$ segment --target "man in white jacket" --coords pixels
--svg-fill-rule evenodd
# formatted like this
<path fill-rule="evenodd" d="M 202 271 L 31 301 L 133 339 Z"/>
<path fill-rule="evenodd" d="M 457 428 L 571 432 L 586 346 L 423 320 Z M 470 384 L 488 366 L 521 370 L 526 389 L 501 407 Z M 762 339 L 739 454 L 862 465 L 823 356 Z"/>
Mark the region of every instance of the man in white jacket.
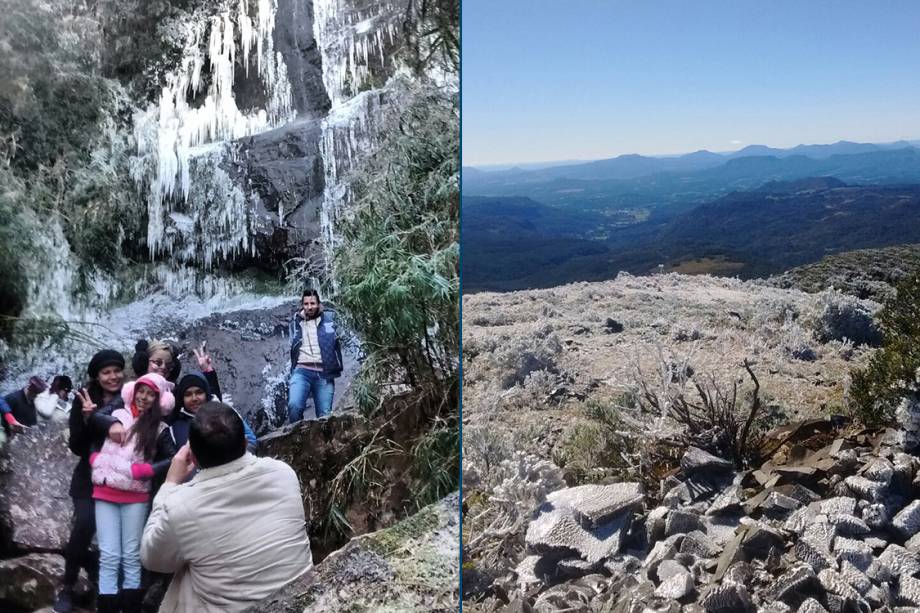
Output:
<path fill-rule="evenodd" d="M 246 452 L 246 441 L 241 417 L 230 406 L 210 401 L 199 409 L 190 427 L 189 442 L 174 457 L 164 484 L 156 496 L 142 537 L 141 556 L 144 567 L 154 571 L 175 574 L 160 609 L 166 613 L 242 611 L 259 602 L 311 569 L 313 564 L 306 528 L 300 485 L 296 474 L 286 463 L 268 458 L 257 458 Z M 190 482 L 182 483 L 197 465 L 201 470 Z"/>

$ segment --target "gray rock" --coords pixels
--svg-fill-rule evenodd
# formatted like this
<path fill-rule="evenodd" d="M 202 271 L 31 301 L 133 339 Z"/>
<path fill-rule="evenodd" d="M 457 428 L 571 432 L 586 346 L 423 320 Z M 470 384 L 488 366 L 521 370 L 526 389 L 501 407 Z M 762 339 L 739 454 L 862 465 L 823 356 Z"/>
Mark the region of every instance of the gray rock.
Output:
<path fill-rule="evenodd" d="M 870 533 L 870 527 L 861 519 L 853 515 L 839 514 L 829 514 L 827 518 L 828 523 L 834 527 L 837 534 L 852 536 L 860 536 Z"/>
<path fill-rule="evenodd" d="M 694 531 L 701 531 L 705 530 L 698 514 L 677 510 L 673 510 L 667 515 L 665 527 L 665 536 L 671 536 L 677 534 L 684 534 Z"/>
<path fill-rule="evenodd" d="M 694 591 L 694 582 L 689 572 L 680 572 L 669 577 L 661 583 L 655 591 L 655 596 L 672 601 L 679 600 L 686 597 Z"/>
<path fill-rule="evenodd" d="M 848 561 L 858 568 L 863 569 L 868 568 L 874 557 L 871 547 L 861 541 L 838 536 L 834 540 L 833 550 L 839 560 L 844 561 Z"/>
<path fill-rule="evenodd" d="M 671 509 L 664 506 L 658 506 L 648 513 L 645 520 L 646 532 L 646 539 L 648 544 L 652 545 L 664 537 L 665 527 L 665 521 L 667 516 Z"/>
<path fill-rule="evenodd" d="M 742 542 L 742 548 L 746 554 L 758 558 L 765 558 L 774 547 L 780 550 L 784 548 L 785 539 L 783 535 L 769 526 L 761 522 L 752 522 Z"/>
<path fill-rule="evenodd" d="M 307 613 L 348 610 L 375 611 L 427 611 L 436 610 L 455 600 L 459 573 L 459 495 L 454 493 L 389 528 L 353 538 L 346 546 L 325 558 L 309 573 L 294 581 L 261 603 L 248 609 L 246 613 L 278 613 L 296 611 Z"/>
<path fill-rule="evenodd" d="M 885 488 L 885 484 L 864 477 L 856 476 L 845 477 L 843 482 L 846 486 L 856 497 L 874 502 L 881 501 Z"/>
<path fill-rule="evenodd" d="M 836 567 L 836 562 L 824 548 L 817 547 L 807 541 L 800 539 L 795 544 L 793 548 L 794 553 L 797 559 L 811 567 L 816 572 L 828 568 Z"/>
<path fill-rule="evenodd" d="M 585 528 L 568 509 L 557 509 L 547 512 L 543 512 L 529 524 L 525 539 L 531 552 L 559 559 L 570 557 L 574 554 L 591 563 L 598 562 L 615 553 L 619 550 L 628 518 L 624 515 L 617 520 L 593 531 Z"/>
<path fill-rule="evenodd" d="M 753 605 L 749 593 L 745 587 L 734 583 L 712 586 L 703 596 L 700 603 L 707 613 L 722 613 L 752 611 Z"/>
<path fill-rule="evenodd" d="M 725 513 L 735 512 L 741 508 L 741 487 L 736 484 L 732 484 L 716 496 L 706 511 L 706 515 L 715 515 Z"/>
<path fill-rule="evenodd" d="M 844 560 L 841 565 L 840 575 L 859 593 L 865 595 L 873 586 L 871 580 L 858 568 L 848 561 Z"/>
<path fill-rule="evenodd" d="M 8 606 L 14 606 L 31 611 L 53 604 L 57 588 L 64 570 L 64 561 L 61 556 L 54 554 L 34 554 L 0 561 L 0 603 L 4 603 Z"/>
<path fill-rule="evenodd" d="M 878 610 L 889 605 L 892 599 L 886 583 L 884 586 L 873 585 L 869 590 L 865 592 L 865 599 L 873 609 Z"/>
<path fill-rule="evenodd" d="M 869 527 L 874 530 L 883 530 L 889 526 L 891 519 L 891 514 L 885 505 L 880 503 L 874 503 L 866 506 L 862 511 L 862 518 Z"/>
<path fill-rule="evenodd" d="M 798 609 L 798 613 L 829 613 L 819 602 L 812 598 L 809 598 L 802 602 L 802 603 Z"/>
<path fill-rule="evenodd" d="M 912 553 L 916 554 L 920 554 L 920 533 L 916 534 L 906 541 L 904 545 L 905 549 Z"/>
<path fill-rule="evenodd" d="M 644 498 L 641 485 L 637 483 L 617 483 L 610 485 L 585 485 L 559 490 L 547 496 L 547 503 L 558 509 L 569 509 L 578 516 L 579 520 L 595 526 L 605 523 L 616 515 L 622 512 L 635 509 L 642 505 Z"/>
<path fill-rule="evenodd" d="M 902 576 L 899 581 L 898 596 L 898 600 L 899 604 L 914 607 L 920 607 L 920 580 L 909 576 Z"/>
<path fill-rule="evenodd" d="M 914 500 L 894 516 L 892 520 L 892 525 L 903 537 L 908 538 L 912 537 L 920 532 L 920 500 Z"/>
<path fill-rule="evenodd" d="M 785 600 L 787 595 L 791 594 L 816 580 L 816 575 L 813 569 L 808 564 L 798 564 L 776 579 L 774 583 L 767 587 L 764 593 L 766 600 L 771 601 Z"/>
<path fill-rule="evenodd" d="M 917 556 L 909 552 L 901 546 L 894 544 L 890 544 L 878 558 L 878 561 L 888 567 L 894 576 L 900 577 L 903 575 L 913 575 L 920 572 L 920 561 Z"/>
<path fill-rule="evenodd" d="M 721 549 L 714 544 L 705 534 L 699 531 L 691 531 L 685 535 L 681 543 L 680 548 L 680 553 L 688 553 L 701 558 L 713 558 L 719 555 Z"/>
<path fill-rule="evenodd" d="M 6 541 L 0 548 L 12 552 L 43 551 L 62 551 L 69 537 L 73 506 L 68 494 L 71 476 L 78 459 L 67 447 L 68 428 L 66 423 L 54 422 L 42 422 L 22 434 L 14 435 L 0 453 L 0 533 Z"/>
<path fill-rule="evenodd" d="M 773 517 L 784 517 L 801 507 L 803 503 L 799 500 L 774 491 L 769 494 L 760 507 L 764 512 L 768 513 Z"/>
<path fill-rule="evenodd" d="M 891 462 L 884 458 L 879 457 L 874 459 L 868 463 L 862 472 L 863 476 L 869 479 L 883 484 L 887 486 L 891 481 L 894 474 L 894 468 Z"/>
<path fill-rule="evenodd" d="M 852 497 L 837 496 L 832 498 L 827 499 L 820 502 L 820 513 L 828 515 L 836 514 L 855 515 L 857 500 Z"/>
<path fill-rule="evenodd" d="M 838 573 L 831 569 L 823 569 L 817 575 L 818 580 L 824 590 L 832 594 L 838 595 L 845 600 L 854 603 L 861 600 L 860 596 L 854 588 Z"/>
<path fill-rule="evenodd" d="M 663 560 L 658 566 L 656 572 L 659 583 L 663 582 L 675 575 L 685 573 L 689 574 L 688 569 L 683 565 L 677 561 L 668 559 L 669 560 Z"/>
<path fill-rule="evenodd" d="M 680 460 L 680 466 L 686 475 L 691 475 L 701 471 L 720 472 L 729 472 L 733 470 L 734 466 L 730 461 L 720 458 L 701 449 L 690 446 Z"/>

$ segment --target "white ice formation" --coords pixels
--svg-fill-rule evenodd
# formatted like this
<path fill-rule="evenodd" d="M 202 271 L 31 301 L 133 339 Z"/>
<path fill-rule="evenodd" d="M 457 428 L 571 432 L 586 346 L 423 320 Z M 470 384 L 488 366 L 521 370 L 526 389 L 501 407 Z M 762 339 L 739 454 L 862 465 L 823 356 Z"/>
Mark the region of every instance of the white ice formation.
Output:
<path fill-rule="evenodd" d="M 285 62 L 272 43 L 278 0 L 224 0 L 218 14 L 207 16 L 198 14 L 184 25 L 185 39 L 181 60 L 175 69 L 167 73 L 158 104 L 135 116 L 135 135 L 138 147 L 139 163 L 135 165 L 135 179 L 146 188 L 149 223 L 148 243 L 151 254 L 170 253 L 176 245 L 169 235 L 181 231 L 169 218 L 177 210 L 198 225 L 197 234 L 218 230 L 220 237 L 213 248 L 197 244 L 188 255 L 209 267 L 217 259 L 249 249 L 249 217 L 242 193 L 229 183 L 214 193 L 203 194 L 201 201 L 194 200 L 195 165 L 199 157 L 206 156 L 205 166 L 217 169 L 214 157 L 225 153 L 225 143 L 271 129 L 293 119 L 291 88 Z M 242 111 L 234 92 L 234 80 L 239 64 L 247 77 L 252 71 L 253 62 L 265 96 L 265 108 Z M 202 214 L 220 222 L 218 228 L 201 226 Z M 210 177 L 210 187 L 216 186 L 216 178 Z M 202 74 L 207 68 L 209 77 Z"/>

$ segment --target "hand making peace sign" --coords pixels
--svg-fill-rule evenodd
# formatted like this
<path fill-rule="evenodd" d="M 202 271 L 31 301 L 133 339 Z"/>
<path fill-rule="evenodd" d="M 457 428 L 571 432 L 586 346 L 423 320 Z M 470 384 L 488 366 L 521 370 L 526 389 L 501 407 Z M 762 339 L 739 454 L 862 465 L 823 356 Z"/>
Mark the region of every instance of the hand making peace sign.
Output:
<path fill-rule="evenodd" d="M 89 416 L 96 410 L 97 406 L 90 397 L 85 387 L 81 389 L 77 391 L 77 396 L 81 402 L 81 409 L 84 421 L 88 420 Z"/>
<path fill-rule="evenodd" d="M 210 355 L 207 353 L 206 348 L 207 341 L 203 341 L 199 349 L 193 349 L 199 366 L 199 369 L 203 372 L 209 372 L 214 370 Z"/>

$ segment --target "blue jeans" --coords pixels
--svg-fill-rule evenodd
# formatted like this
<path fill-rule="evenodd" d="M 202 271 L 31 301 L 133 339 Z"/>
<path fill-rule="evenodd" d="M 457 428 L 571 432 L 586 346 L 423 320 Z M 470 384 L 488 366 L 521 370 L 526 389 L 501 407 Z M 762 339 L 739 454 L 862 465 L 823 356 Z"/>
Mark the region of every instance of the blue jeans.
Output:
<path fill-rule="evenodd" d="M 295 368 L 290 377 L 289 382 L 288 415 L 290 424 L 303 419 L 308 396 L 312 396 L 316 417 L 319 418 L 327 416 L 331 413 L 335 386 L 333 379 L 324 379 L 320 372 L 302 368 Z"/>
<path fill-rule="evenodd" d="M 140 549 L 141 539 L 148 512 L 148 503 L 118 504 L 95 499 L 95 513 L 98 543 L 100 552 L 99 593 L 105 595 L 117 594 L 119 590 L 118 579 L 120 565 L 123 573 L 122 589 L 138 589 L 141 585 L 141 572 Z"/>

